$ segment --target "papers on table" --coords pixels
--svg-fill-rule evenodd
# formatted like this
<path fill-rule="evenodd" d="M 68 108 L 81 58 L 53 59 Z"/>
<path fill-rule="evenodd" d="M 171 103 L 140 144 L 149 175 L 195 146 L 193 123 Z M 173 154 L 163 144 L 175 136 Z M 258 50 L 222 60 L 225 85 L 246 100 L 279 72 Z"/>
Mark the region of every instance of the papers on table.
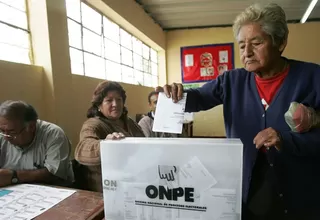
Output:
<path fill-rule="evenodd" d="M 178 103 L 174 103 L 171 98 L 165 97 L 167 96 L 163 93 L 159 93 L 156 112 L 155 113 L 154 121 L 152 130 L 155 132 L 161 132 L 170 133 L 181 134 L 182 132 L 182 128 L 184 120 L 185 109 L 187 93 L 183 93 L 183 97 Z"/>
<path fill-rule="evenodd" d="M 76 190 L 71 190 L 28 184 L 22 184 L 4 188 L 0 188 L 0 220 L 17 219 L 30 220 L 41 214 L 73 194 Z"/>
<path fill-rule="evenodd" d="M 5 196 L 13 192 L 12 190 L 0 189 L 0 197 Z"/>

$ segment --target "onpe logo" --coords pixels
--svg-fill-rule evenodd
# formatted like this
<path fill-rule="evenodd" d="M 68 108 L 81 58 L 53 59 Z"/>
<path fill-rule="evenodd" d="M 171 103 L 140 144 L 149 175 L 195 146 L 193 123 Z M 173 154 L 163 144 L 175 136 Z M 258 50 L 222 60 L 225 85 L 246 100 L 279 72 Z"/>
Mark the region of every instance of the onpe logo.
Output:
<path fill-rule="evenodd" d="M 115 191 L 117 188 L 117 181 L 115 180 L 111 180 L 105 179 L 103 182 L 103 188 L 107 190 L 110 190 Z"/>

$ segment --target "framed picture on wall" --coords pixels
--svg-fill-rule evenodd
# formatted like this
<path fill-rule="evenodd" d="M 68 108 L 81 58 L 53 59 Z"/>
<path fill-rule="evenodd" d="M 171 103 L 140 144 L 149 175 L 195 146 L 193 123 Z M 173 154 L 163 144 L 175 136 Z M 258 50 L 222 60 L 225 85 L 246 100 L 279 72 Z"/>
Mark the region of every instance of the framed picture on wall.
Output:
<path fill-rule="evenodd" d="M 227 43 L 225 44 L 216 44 L 193 46 L 181 47 L 181 72 L 182 82 L 185 83 L 206 82 L 216 78 L 220 75 L 226 71 L 234 68 L 234 43 Z"/>

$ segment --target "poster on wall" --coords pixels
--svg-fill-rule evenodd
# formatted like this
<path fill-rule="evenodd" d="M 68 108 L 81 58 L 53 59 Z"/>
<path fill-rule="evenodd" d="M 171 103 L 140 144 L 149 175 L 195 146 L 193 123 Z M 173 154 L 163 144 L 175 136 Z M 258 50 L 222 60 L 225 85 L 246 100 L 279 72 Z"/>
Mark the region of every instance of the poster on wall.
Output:
<path fill-rule="evenodd" d="M 181 68 L 182 82 L 186 83 L 205 82 L 210 80 L 215 79 L 224 72 L 234 68 L 234 43 L 228 43 L 226 44 L 219 44 L 203 45 L 195 46 L 181 47 Z"/>

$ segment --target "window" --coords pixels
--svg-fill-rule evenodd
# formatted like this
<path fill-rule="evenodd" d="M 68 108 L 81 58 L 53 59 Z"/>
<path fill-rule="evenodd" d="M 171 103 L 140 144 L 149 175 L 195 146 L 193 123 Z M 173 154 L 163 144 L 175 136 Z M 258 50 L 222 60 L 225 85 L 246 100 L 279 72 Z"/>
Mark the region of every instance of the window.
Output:
<path fill-rule="evenodd" d="M 100 13 L 90 7 L 81 0 L 66 0 L 68 23 L 70 54 L 71 65 L 72 73 L 87 76 L 132 84 L 154 87 L 158 86 L 158 55 L 157 51 L 153 49 L 104 16 Z"/>
<path fill-rule="evenodd" d="M 29 33 L 27 16 L 26 9 L 26 0 L 0 0 L 0 59 L 3 60 L 28 64 L 31 64 L 31 50 L 29 38 Z"/>

